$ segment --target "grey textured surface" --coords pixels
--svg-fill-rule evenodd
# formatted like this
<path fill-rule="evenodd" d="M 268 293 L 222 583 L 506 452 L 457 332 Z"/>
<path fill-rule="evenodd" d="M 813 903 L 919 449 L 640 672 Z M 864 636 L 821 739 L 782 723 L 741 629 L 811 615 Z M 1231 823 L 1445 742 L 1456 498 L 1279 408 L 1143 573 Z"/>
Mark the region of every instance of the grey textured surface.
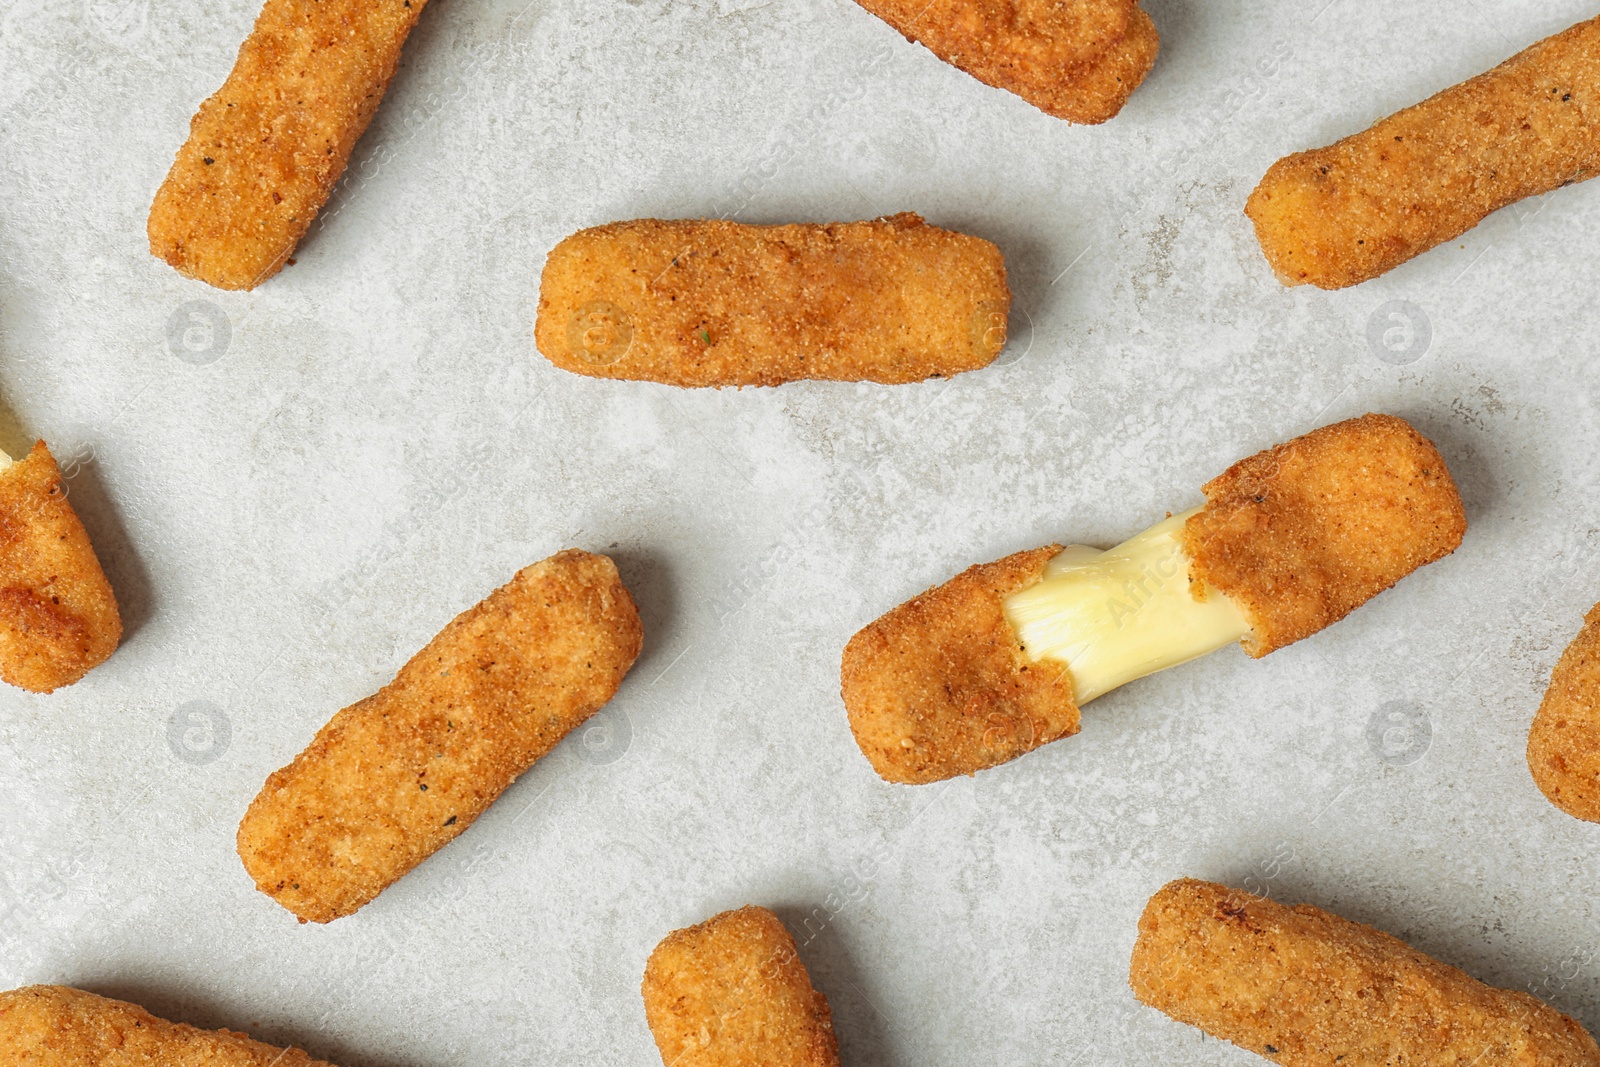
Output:
<path fill-rule="evenodd" d="M 1565 817 L 1537 794 L 1521 756 L 1552 663 L 1600 592 L 1594 300 L 1600 185 L 1577 186 L 1516 208 L 1379 281 L 1334 295 L 1278 287 L 1253 243 L 1243 198 L 1275 157 L 1355 131 L 1595 11 L 1572 0 L 1151 2 L 1164 54 L 1119 119 L 1074 129 L 964 77 L 843 0 L 434 0 L 333 204 L 285 273 L 251 294 L 222 294 L 182 279 L 145 251 L 145 213 L 200 100 L 220 84 L 258 9 L 254 0 L 0 0 L 0 446 L 48 439 L 124 606 L 129 637 L 110 663 L 53 697 L 0 694 L 0 986 L 57 981 L 135 1000 L 166 1016 L 300 1044 L 347 1067 L 656 1062 L 636 989 L 648 951 L 666 931 L 749 901 L 776 907 L 833 1005 L 847 1065 L 1259 1063 L 1135 1004 L 1125 982 L 1136 917 L 1152 890 L 1183 874 L 1248 884 L 1374 923 L 1495 984 L 1531 988 L 1600 1029 L 1599 829 Z M 1199 485 L 1242 454 L 1366 409 L 1402 414 L 1437 441 L 1462 486 L 1472 526 L 1463 549 L 1320 636 L 1255 663 L 1234 649 L 1124 688 L 1088 708 L 1082 735 L 970 780 L 916 789 L 879 783 L 853 745 L 837 693 L 838 651 L 859 625 L 969 564 L 1056 539 L 1109 544 L 1199 500 Z M 464 836 L 355 917 L 311 929 L 254 891 L 232 849 L 247 801 L 335 710 L 372 691 L 448 620 L 526 564 L 569 544 L 615 554 L 642 607 L 647 649 L 609 712 L 610 737 L 569 738 Z M 815 384 L 721 394 L 587 380 L 555 372 L 531 345 L 543 253 L 569 231 L 619 218 L 721 214 L 762 222 L 859 218 L 903 210 L 996 240 L 1007 255 L 1020 310 L 1004 365 L 949 381 L 894 388 Z M 1431 729 L 1426 751 L 1368 744 L 1374 715 Z M 1387 304 L 1407 300 L 1428 322 L 1428 349 L 1407 342 Z"/>

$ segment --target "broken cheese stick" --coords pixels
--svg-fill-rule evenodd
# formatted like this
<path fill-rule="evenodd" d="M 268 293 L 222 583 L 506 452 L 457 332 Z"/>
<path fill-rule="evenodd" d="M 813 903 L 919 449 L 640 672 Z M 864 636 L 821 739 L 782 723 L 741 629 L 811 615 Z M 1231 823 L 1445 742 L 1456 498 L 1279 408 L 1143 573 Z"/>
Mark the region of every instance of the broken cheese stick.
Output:
<path fill-rule="evenodd" d="M 928 783 L 998 765 L 1079 730 L 1081 705 L 1124 683 L 1239 641 L 1258 658 L 1331 625 L 1414 570 L 1455 550 L 1466 527 L 1456 487 L 1436 449 L 1403 420 L 1389 416 L 1369 415 L 1323 428 L 1242 461 L 1204 487 L 1205 506 L 1165 521 L 1111 551 L 1049 546 L 977 567 L 897 608 L 854 635 L 841 663 L 841 692 L 858 745 L 881 777 L 894 782 Z"/>
<path fill-rule="evenodd" d="M 1540 42 L 1491 71 L 1442 92 L 1330 147 L 1294 154 L 1273 164 L 1245 206 L 1268 262 L 1285 286 L 1309 283 L 1324 289 L 1339 289 L 1369 280 L 1468 230 L 1502 207 L 1592 177 L 1600 168 L 1600 21 L 1597 17 Z"/>
<path fill-rule="evenodd" d="M 839 1067 L 838 1047 L 827 999 L 813 988 L 792 936 L 777 917 L 765 908 L 746 906 L 668 935 L 650 955 L 641 988 L 647 1019 L 665 1067 Z"/>
<path fill-rule="evenodd" d="M 227 1030 L 209 1031 L 160 1019 L 136 1005 L 61 986 L 33 986 L 0 993 L 0 1062 L 35 1067 L 301 1067 L 333 1067 L 300 1050 L 275 1047 Z"/>
<path fill-rule="evenodd" d="M 1543 700 L 1530 729 L 1526 758 L 1535 782 L 1551 803 L 1576 818 L 1600 823 L 1600 604 L 1587 614 L 1580 632 L 1558 660 Z"/>
<path fill-rule="evenodd" d="M 120 643 L 122 625 L 116 600 L 82 524 L 68 500 L 60 469 L 44 442 L 39 440 L 24 459 L 12 462 L 3 452 L 0 467 L 0 680 L 42 694 L 77 682 L 91 669 L 108 659 Z"/>
<path fill-rule="evenodd" d="M 280 270 L 328 198 L 393 77 L 405 41 L 427 0 L 267 0 L 223 87 L 203 103 L 191 123 L 190 134 L 156 196 L 147 224 L 151 252 L 185 275 L 224 290 L 251 289 Z"/>
<path fill-rule="evenodd" d="M 651 381 L 680 386 L 758 386 L 804 379 L 906 383 L 985 367 L 1004 349 L 1010 301 L 1003 256 L 989 241 L 932 227 L 912 213 L 873 221 L 819 225 L 756 226 L 716 220 L 636 220 L 583 230 L 554 247 L 543 270 L 536 326 L 538 351 L 561 369 L 594 377 Z"/>
<path fill-rule="evenodd" d="M 238 828 L 237 849 L 256 886 L 304 921 L 324 923 L 352 913 L 466 829 L 512 782 L 612 697 L 640 651 L 643 633 L 634 603 L 609 558 L 571 549 L 519 571 L 512 581 L 452 621 L 378 693 L 339 712 L 291 764 L 271 774 Z"/>
<path fill-rule="evenodd" d="M 1289 909 L 1271 900 L 1212 883 L 1186 879 L 1168 884 L 1152 897 L 1140 918 L 1129 978 L 1137 999 L 1175 1019 L 1288 1067 L 1549 1067 L 1598 1067 L 1600 1049 L 1579 1023 L 1527 993 L 1491 987 L 1381 931 L 1303 904 Z"/>
<path fill-rule="evenodd" d="M 1152 68 L 1159 50 L 1159 36 L 1149 15 L 1132 0 L 858 0 L 861 6 L 947 62 L 989 86 L 1009 91 L 1050 115 L 1075 123 L 1099 124 L 1115 116 Z"/>

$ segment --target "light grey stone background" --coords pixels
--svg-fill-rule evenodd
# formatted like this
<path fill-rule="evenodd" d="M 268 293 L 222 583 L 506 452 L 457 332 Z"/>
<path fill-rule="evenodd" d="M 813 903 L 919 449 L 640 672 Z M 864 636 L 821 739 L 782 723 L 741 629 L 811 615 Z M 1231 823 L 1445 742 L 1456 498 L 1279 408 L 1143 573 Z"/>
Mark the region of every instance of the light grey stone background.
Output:
<path fill-rule="evenodd" d="M 964 77 L 844 0 L 434 0 L 340 191 L 288 270 L 252 294 L 223 294 L 183 279 L 146 253 L 145 213 L 200 101 L 223 81 L 257 0 L 3 0 L 0 5 L 0 446 L 49 440 L 124 607 L 128 639 L 110 663 L 53 697 L 0 692 L 0 987 L 56 981 L 138 1001 L 164 1015 L 302 1045 L 346 1067 L 656 1062 L 636 989 L 648 950 L 668 931 L 748 901 L 773 905 L 799 935 L 851 1065 L 1258 1063 L 1134 1003 L 1125 981 L 1136 918 L 1150 892 L 1184 874 L 1226 880 L 1370 921 L 1495 984 L 1531 988 L 1600 1029 L 1596 829 L 1560 814 L 1534 788 L 1521 753 L 1551 666 L 1599 594 L 1594 305 L 1600 184 L 1521 204 L 1381 280 L 1338 294 L 1280 288 L 1260 256 L 1241 205 L 1274 158 L 1348 134 L 1596 11 L 1577 1 L 1150 0 L 1164 42 L 1159 66 L 1119 119 L 1076 129 Z M 1367 409 L 1402 414 L 1437 441 L 1462 487 L 1472 527 L 1461 550 L 1317 637 L 1255 663 L 1235 649 L 1133 685 L 1091 705 L 1082 735 L 975 778 L 915 789 L 880 783 L 853 745 L 837 692 L 838 651 L 858 626 L 964 566 L 1052 540 L 1112 543 L 1199 499 L 1199 485 L 1239 456 Z M 259 787 L 337 709 L 372 691 L 446 622 L 524 565 L 571 544 L 614 553 L 643 610 L 647 647 L 599 732 L 565 741 L 465 835 L 354 918 L 306 928 L 253 889 L 232 849 L 237 820 Z M 551 369 L 531 344 L 538 274 L 548 247 L 572 230 L 621 218 L 735 213 L 746 221 L 855 219 L 906 210 L 1000 243 L 1018 296 L 1013 345 L 997 368 L 896 389 L 819 383 L 722 393 L 586 380 Z"/>

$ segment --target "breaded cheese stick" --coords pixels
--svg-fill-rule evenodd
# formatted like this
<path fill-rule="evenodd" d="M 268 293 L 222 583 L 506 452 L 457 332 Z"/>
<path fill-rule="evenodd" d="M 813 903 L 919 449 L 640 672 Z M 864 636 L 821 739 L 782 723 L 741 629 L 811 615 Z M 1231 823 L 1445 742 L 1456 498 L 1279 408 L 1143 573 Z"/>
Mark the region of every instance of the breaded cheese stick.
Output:
<path fill-rule="evenodd" d="M 300 1050 L 275 1047 L 227 1030 L 207 1031 L 157 1018 L 136 1005 L 61 986 L 33 986 L 0 993 L 0 1062 L 21 1067 L 333 1067 Z"/>
<path fill-rule="evenodd" d="M 343 173 L 354 146 L 372 118 L 396 70 L 403 45 L 427 0 L 267 0 L 223 87 L 203 103 L 191 123 L 190 134 L 156 196 L 147 224 L 151 252 L 185 275 L 224 290 L 251 289 L 281 270 Z"/>
<path fill-rule="evenodd" d="M 1009 91 L 1050 115 L 1076 123 L 1100 124 L 1115 116 L 1152 68 L 1159 49 L 1159 36 L 1148 14 L 1132 0 L 857 0 L 860 5 L 943 60 L 990 86 Z"/>
<path fill-rule="evenodd" d="M 562 369 L 594 377 L 651 381 L 680 386 L 774 385 L 803 378 L 902 384 L 988 366 L 1005 345 L 1010 298 L 1003 257 L 991 242 L 929 226 L 916 214 L 903 214 L 869 222 L 756 226 L 717 220 L 636 220 L 580 231 L 552 249 L 543 271 L 536 326 L 536 346 L 549 361 Z"/>
<path fill-rule="evenodd" d="M 507 584 L 452 621 L 379 692 L 339 712 L 292 763 L 270 775 L 237 831 L 238 852 L 257 886 L 302 920 L 323 923 L 353 913 L 464 830 L 521 774 L 611 698 L 641 649 L 642 631 L 634 603 L 610 558 L 570 549 L 522 570 Z"/>
<path fill-rule="evenodd" d="M 82 524 L 68 500 L 58 465 L 43 441 L 37 441 L 25 459 L 14 462 L 0 452 L 0 680 L 40 694 L 72 684 L 112 655 L 121 639 L 122 625 L 116 600 Z"/>
<path fill-rule="evenodd" d="M 841 692 L 858 745 L 881 777 L 894 782 L 925 784 L 992 767 L 1078 731 L 1081 705 L 1128 682 L 1237 642 L 1257 658 L 1324 629 L 1421 566 L 1453 552 L 1466 529 L 1463 503 L 1434 446 L 1398 417 L 1371 414 L 1325 427 L 1244 460 L 1204 486 L 1205 506 L 1169 518 L 1111 550 L 1051 545 L 975 568 L 893 610 L 854 635 L 841 658 Z"/>
<path fill-rule="evenodd" d="M 647 1019 L 665 1067 L 839 1067 L 838 1049 L 827 999 L 813 988 L 792 936 L 772 911 L 748 905 L 668 935 L 650 955 L 641 987 Z"/>
<path fill-rule="evenodd" d="M 1600 823 L 1600 604 L 1587 614 L 1580 632 L 1560 658 L 1530 731 L 1527 747 L 1527 761 L 1537 786 L 1553 804 L 1576 818 Z"/>
<path fill-rule="evenodd" d="M 1294 154 L 1273 164 L 1245 206 L 1267 260 L 1284 285 L 1309 284 L 1335 290 L 1369 280 L 1438 245 L 1459 236 L 1502 207 L 1592 177 L 1600 167 L 1600 19 L 1589 20 L 1538 43 L 1493 70 L 1440 93 L 1330 147 Z"/>
<path fill-rule="evenodd" d="M 1220 885 L 1186 878 L 1167 885 L 1150 900 L 1139 922 L 1129 979 L 1137 999 L 1174 1018 L 1288 1067 L 1592 1067 L 1600 1064 L 1600 1049 L 1578 1023 L 1529 994 L 1491 987 L 1375 929 L 1303 904 L 1292 908 Z"/>
<path fill-rule="evenodd" d="M 857 633 L 843 652 L 840 687 L 856 742 L 880 776 L 889 781 L 922 785 L 1008 762 L 1042 745 L 1080 731 L 1080 712 L 1067 666 L 1029 658 L 1005 612 L 1006 599 L 1038 584 L 1063 546 L 1051 545 L 974 567 L 889 612 Z"/>

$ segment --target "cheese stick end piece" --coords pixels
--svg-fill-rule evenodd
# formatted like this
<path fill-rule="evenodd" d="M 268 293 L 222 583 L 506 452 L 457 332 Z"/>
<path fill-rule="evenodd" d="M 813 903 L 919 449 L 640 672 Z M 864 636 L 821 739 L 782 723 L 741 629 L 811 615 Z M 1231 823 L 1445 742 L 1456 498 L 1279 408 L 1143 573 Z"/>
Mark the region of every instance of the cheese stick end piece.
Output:
<path fill-rule="evenodd" d="M 1051 3 L 1000 4 L 957 0 L 858 0 L 861 6 L 953 66 L 986 85 L 1012 93 L 1047 114 L 1077 124 L 1100 124 L 1115 116 L 1152 68 L 1159 50 L 1159 34 L 1149 15 L 1133 0 L 1057 0 Z"/>
<path fill-rule="evenodd" d="M 1455 551 L 1467 529 L 1464 507 L 1447 467 L 1434 445 L 1403 420 L 1390 415 L 1371 414 L 1327 426 L 1241 461 L 1204 486 L 1207 504 L 1186 523 L 1182 542 L 1191 561 L 1191 578 L 1239 603 L 1253 629 L 1243 645 L 1257 659 L 1333 624 L 1410 573 Z"/>
<path fill-rule="evenodd" d="M 839 1067 L 838 1049 L 828 1001 L 814 989 L 792 937 L 776 915 L 764 908 L 748 906 L 670 934 L 651 952 L 641 988 L 647 1019 L 664 1064 L 673 1067 Z"/>
<path fill-rule="evenodd" d="M 1059 89 L 1049 92 L 1042 102 L 1029 99 L 1050 114 L 1076 124 L 1091 125 L 1103 124 L 1118 115 L 1153 67 L 1158 56 L 1160 44 L 1159 32 L 1149 14 L 1142 7 L 1134 6 L 1127 36 L 1122 41 L 1092 62 L 1062 80 Z"/>
<path fill-rule="evenodd" d="M 841 692 L 858 746 L 880 776 L 889 782 L 927 784 L 995 766 L 1079 730 L 1080 718 L 1070 676 L 1062 663 L 1030 661 L 1005 615 L 1005 598 L 1038 582 L 1061 546 L 1052 545 L 972 568 L 887 613 L 857 633 L 845 648 L 841 668 Z"/>
<path fill-rule="evenodd" d="M 1543 700 L 1530 729 L 1526 756 L 1534 781 L 1551 803 L 1575 818 L 1600 823 L 1600 604 L 1589 612 L 1578 635 L 1560 657 Z"/>
<path fill-rule="evenodd" d="M 68 500 L 60 469 L 44 442 L 37 442 L 27 456 L 0 469 L 0 680 L 33 692 L 46 693 L 74 683 L 112 655 L 121 640 L 122 625 L 115 598 L 83 526 Z"/>

